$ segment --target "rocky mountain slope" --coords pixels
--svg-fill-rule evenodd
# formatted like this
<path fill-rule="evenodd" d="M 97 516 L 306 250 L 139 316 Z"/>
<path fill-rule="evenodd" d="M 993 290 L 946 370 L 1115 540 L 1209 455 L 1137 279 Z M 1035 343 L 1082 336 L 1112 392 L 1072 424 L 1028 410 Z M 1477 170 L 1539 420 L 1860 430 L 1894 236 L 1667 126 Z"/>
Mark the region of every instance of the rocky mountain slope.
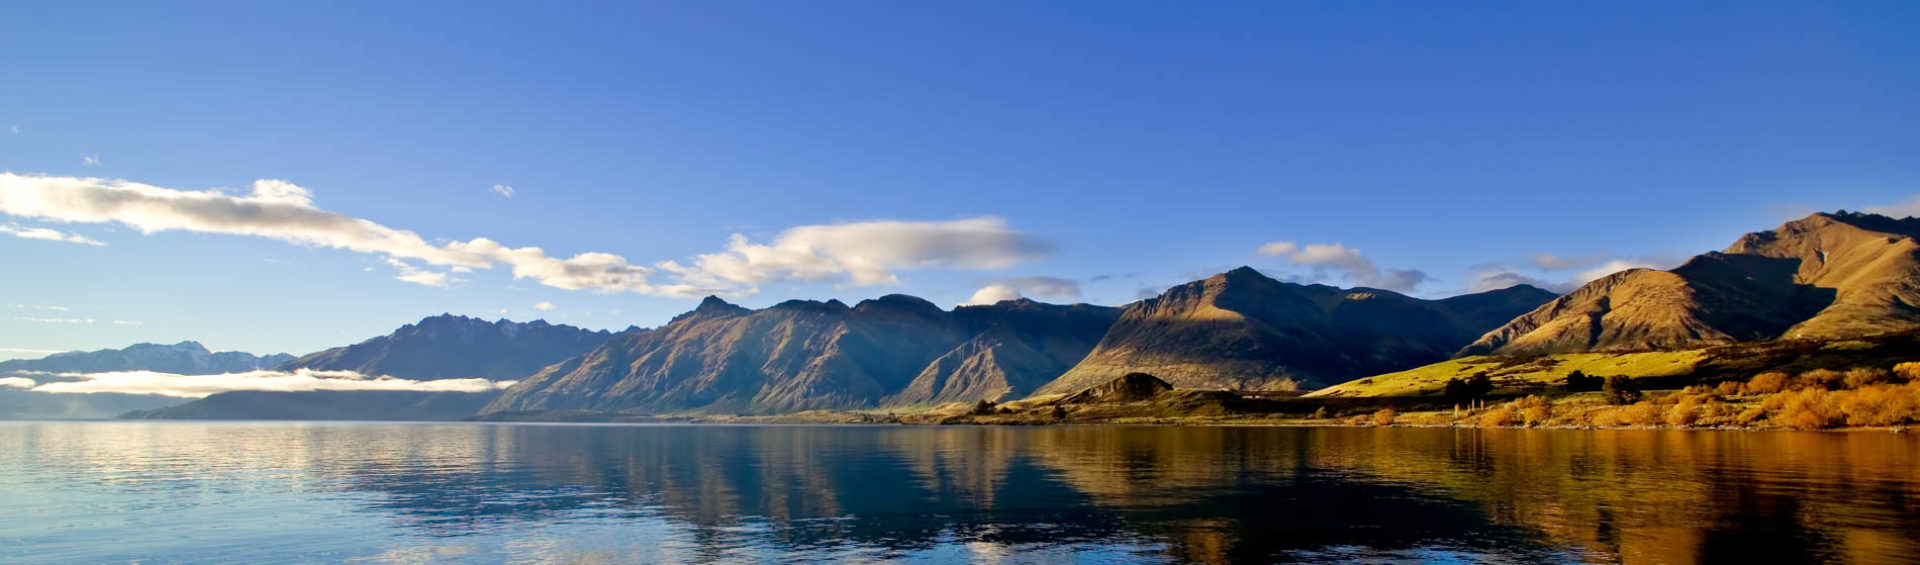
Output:
<path fill-rule="evenodd" d="M 184 341 L 173 345 L 142 343 L 119 349 L 106 349 L 88 352 L 77 351 L 54 354 L 43 358 L 0 361 L 0 375 L 28 372 L 73 373 L 89 373 L 142 370 L 178 374 L 212 374 L 240 372 L 269 368 L 293 360 L 292 356 L 284 353 L 261 356 L 243 352 L 212 352 L 196 341 Z"/>
<path fill-rule="evenodd" d="M 696 309 L 655 330 L 621 335 L 585 354 L 547 368 L 510 389 L 487 407 L 487 411 L 578 410 L 693 411 L 767 413 L 1021 397 L 1077 362 L 1115 319 L 1119 309 L 1085 305 L 1059 306 L 1023 300 L 946 311 L 920 298 L 891 294 L 849 306 L 838 301 L 791 301 L 753 311 L 710 296 Z"/>
<path fill-rule="evenodd" d="M 489 322 L 476 318 L 442 314 L 404 326 L 387 335 L 376 337 L 353 345 L 335 348 L 307 355 L 280 365 L 279 369 L 351 370 L 368 375 L 382 375 L 413 379 L 482 378 L 493 380 L 513 380 L 526 377 L 549 365 L 580 355 L 605 342 L 616 334 L 608 331 L 593 331 L 566 325 L 554 325 L 541 320 L 523 323 L 504 320 Z M 636 327 L 627 332 L 641 332 Z"/>
<path fill-rule="evenodd" d="M 1410 368 L 1442 360 L 1489 329 L 1554 298 L 1550 292 L 1526 285 L 1441 300 L 1423 300 L 1384 290 L 1281 283 L 1245 266 L 1210 278 L 1174 287 L 1157 297 L 1131 304 L 1091 353 L 1063 376 L 1039 389 L 1039 393 L 1069 393 L 1135 372 L 1150 373 L 1180 388 L 1258 389 L 1276 386 L 1288 380 L 1310 385 L 1336 383 L 1352 378 Z"/>
<path fill-rule="evenodd" d="M 1641 269 L 1619 272 L 1590 283 L 1492 331 L 1460 351 L 1460 355 L 1561 353 L 1683 349 L 1708 345 L 1785 338 L 1831 339 L 1909 330 L 1920 325 L 1920 220 L 1841 212 L 1814 214 L 1772 230 L 1745 235 L 1724 251 L 1703 254 L 1670 271 Z"/>

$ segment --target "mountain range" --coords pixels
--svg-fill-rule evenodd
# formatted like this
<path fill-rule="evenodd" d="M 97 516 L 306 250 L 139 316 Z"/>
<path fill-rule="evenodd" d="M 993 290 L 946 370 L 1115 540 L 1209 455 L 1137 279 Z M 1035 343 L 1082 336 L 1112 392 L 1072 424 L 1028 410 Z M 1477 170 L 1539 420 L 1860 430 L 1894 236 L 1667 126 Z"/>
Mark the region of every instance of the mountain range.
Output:
<path fill-rule="evenodd" d="M 57 353 L 43 358 L 0 361 L 0 375 L 28 372 L 57 373 L 90 373 L 143 370 L 177 374 L 214 374 L 250 371 L 273 367 L 294 360 L 293 356 L 284 353 L 261 356 L 243 352 L 212 352 L 197 341 L 185 341 L 170 345 L 140 343 L 125 348 Z"/>
<path fill-rule="evenodd" d="M 1829 340 L 1914 329 L 1920 325 L 1920 219 L 1843 212 L 1814 214 L 1771 230 L 1746 234 L 1725 250 L 1698 255 L 1672 270 L 1634 269 L 1613 274 L 1591 282 L 1489 332 L 1461 351 L 1461 355 L 1523 355 L 1555 353 L 1666 350 L 1771 339 Z"/>
<path fill-rule="evenodd" d="M 849 306 L 838 301 L 789 301 L 754 311 L 712 297 L 659 329 L 620 336 L 584 355 L 550 367 L 512 387 L 486 408 L 490 411 L 585 410 L 694 411 L 764 413 L 1022 397 L 1060 374 L 1086 354 L 1117 317 L 1119 309 L 1087 305 L 1054 305 L 1022 300 L 944 310 L 923 299 L 904 295 L 888 295 Z"/>
<path fill-rule="evenodd" d="M 615 334 L 607 330 L 592 331 L 567 325 L 556 325 L 540 320 L 522 323 L 503 319 L 493 322 L 471 317 L 442 314 L 403 326 L 391 333 L 348 346 L 333 348 L 286 361 L 278 369 L 350 370 L 366 375 L 382 375 L 413 379 L 482 378 L 493 380 L 515 380 L 531 375 L 546 366 L 581 354 L 601 344 Z M 639 328 L 629 328 L 627 332 L 639 332 Z"/>
<path fill-rule="evenodd" d="M 1702 254 L 1671 270 L 1634 269 L 1596 279 L 1563 296 L 1526 285 L 1429 301 L 1385 290 L 1282 282 L 1246 266 L 1182 285 L 1123 307 L 1047 304 L 1024 299 L 946 310 L 920 298 L 895 294 L 858 302 L 792 300 L 756 310 L 711 297 L 659 328 L 595 331 L 538 321 L 521 323 L 441 315 L 403 326 L 390 334 L 297 358 L 208 352 L 197 344 L 152 345 L 0 363 L 0 370 L 83 372 L 142 369 L 177 373 L 309 368 L 418 379 L 472 377 L 520 382 L 502 392 L 453 397 L 390 395 L 368 405 L 392 406 L 410 417 L 439 417 L 471 407 L 478 413 L 562 411 L 769 414 L 821 409 L 907 407 L 1076 392 L 1134 372 L 1151 374 L 1178 388 L 1250 390 L 1323 386 L 1467 356 L 1664 350 L 1777 339 L 1833 340 L 1920 328 L 1920 219 L 1841 212 L 1816 214 L 1740 238 L 1725 250 Z M 260 406 L 280 406 L 282 412 L 325 413 L 351 401 L 348 393 L 280 397 L 265 393 L 217 395 L 178 410 L 146 411 L 147 418 L 259 413 Z"/>

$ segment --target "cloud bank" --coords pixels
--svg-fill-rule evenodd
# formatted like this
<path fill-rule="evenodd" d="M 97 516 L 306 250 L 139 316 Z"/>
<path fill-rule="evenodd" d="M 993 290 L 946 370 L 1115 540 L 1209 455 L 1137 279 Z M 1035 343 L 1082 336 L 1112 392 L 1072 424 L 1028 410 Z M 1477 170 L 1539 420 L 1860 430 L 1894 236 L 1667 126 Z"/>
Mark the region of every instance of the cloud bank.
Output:
<path fill-rule="evenodd" d="M 1043 256 L 1050 247 L 1033 236 L 1009 229 L 1003 219 L 991 216 L 940 222 L 874 221 L 794 227 L 782 232 L 767 243 L 755 243 L 742 233 L 733 235 L 723 252 L 695 256 L 686 264 L 668 260 L 647 267 L 610 253 L 586 252 L 563 258 L 551 256 L 538 247 L 510 247 L 484 237 L 434 244 L 413 232 L 315 207 L 309 190 L 281 180 L 257 180 L 245 195 L 174 189 L 118 180 L 0 173 L 0 214 L 58 222 L 120 224 L 148 234 L 171 231 L 242 235 L 378 255 L 399 270 L 398 280 L 430 286 L 447 286 L 460 281 L 449 274 L 499 266 L 508 269 L 515 279 L 530 279 L 554 288 L 671 296 L 754 293 L 758 284 L 787 281 L 843 281 L 857 286 L 898 283 L 897 271 L 930 268 L 981 270 L 1000 269 Z M 654 283 L 649 278 L 662 274 L 672 282 Z"/>
<path fill-rule="evenodd" d="M 1356 249 L 1350 248 L 1338 243 L 1330 244 L 1308 244 L 1303 246 L 1290 241 L 1278 241 L 1265 244 L 1256 249 L 1256 254 L 1265 257 L 1280 257 L 1291 263 L 1339 273 L 1356 285 L 1405 293 L 1431 278 L 1424 272 L 1413 269 L 1382 269 Z"/>
<path fill-rule="evenodd" d="M 318 371 L 299 369 L 291 372 L 267 370 L 213 375 L 183 375 L 145 371 L 132 371 L 60 375 L 81 380 L 43 383 L 35 386 L 30 379 L 23 379 L 32 391 L 47 393 L 109 393 L 154 395 L 182 398 L 200 398 L 228 391 L 370 391 L 483 392 L 510 387 L 515 381 L 492 381 L 476 378 L 429 380 L 412 380 L 383 376 L 370 377 L 351 371 Z"/>

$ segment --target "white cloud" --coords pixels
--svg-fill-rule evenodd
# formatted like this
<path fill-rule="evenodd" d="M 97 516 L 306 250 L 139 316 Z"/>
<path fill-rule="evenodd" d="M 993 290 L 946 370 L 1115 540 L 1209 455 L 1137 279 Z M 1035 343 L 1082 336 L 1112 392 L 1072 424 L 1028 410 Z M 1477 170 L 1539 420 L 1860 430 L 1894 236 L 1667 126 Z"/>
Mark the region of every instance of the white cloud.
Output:
<path fill-rule="evenodd" d="M 751 285 L 781 281 L 844 280 L 856 285 L 898 283 L 897 270 L 929 268 L 982 270 L 1004 268 L 1045 255 L 1050 247 L 1032 236 L 1008 228 L 1004 220 L 993 216 L 942 222 L 877 221 L 795 227 L 782 232 L 769 243 L 755 243 L 736 233 L 723 252 L 695 256 L 686 266 L 669 260 L 655 265 L 679 280 L 657 285 L 648 279 L 660 271 L 609 253 L 584 252 L 562 260 L 536 247 L 508 247 L 485 237 L 433 245 L 414 232 L 317 208 L 308 190 L 282 180 L 258 180 L 245 195 L 174 189 L 124 181 L 91 178 L 34 176 L 0 173 L 0 213 L 57 222 L 122 224 L 147 234 L 174 231 L 243 235 L 379 255 L 401 263 L 401 281 L 434 285 L 459 282 L 429 273 L 412 262 L 454 270 L 506 266 L 515 279 L 531 279 L 555 288 L 689 297 L 710 294 L 750 294 L 758 290 Z"/>
<path fill-rule="evenodd" d="M 537 247 L 510 248 L 483 237 L 433 246 L 415 233 L 316 208 L 307 189 L 279 180 L 257 180 L 247 196 L 235 196 L 213 191 L 185 191 L 129 182 L 87 178 L 28 176 L 0 172 L 0 213 L 63 222 L 86 223 L 119 223 L 149 234 L 166 231 L 186 231 L 264 237 L 298 244 L 337 248 L 450 267 L 488 268 L 497 265 L 509 266 L 515 278 L 533 278 L 544 284 L 561 288 L 672 294 L 676 289 L 649 285 L 645 278 L 653 270 L 629 264 L 623 258 L 603 253 L 583 253 L 567 259 L 554 258 Z M 432 282 L 432 278 L 416 277 L 408 282 Z"/>
<path fill-rule="evenodd" d="M 1016 300 L 1023 297 L 1020 291 L 1007 284 L 997 283 L 980 288 L 960 305 L 989 305 L 1008 300 Z"/>
<path fill-rule="evenodd" d="M 33 317 L 15 316 L 14 319 L 24 321 L 42 323 L 60 323 L 83 324 L 91 324 L 96 322 L 96 319 L 86 318 L 55 318 Z"/>
<path fill-rule="evenodd" d="M 104 242 L 97 241 L 75 233 L 58 231 L 48 228 L 24 228 L 16 224 L 0 225 L 0 234 L 8 234 L 27 239 L 67 242 L 98 246 L 105 246 Z"/>
<path fill-rule="evenodd" d="M 122 320 L 113 320 L 112 323 L 118 325 L 135 326 L 139 326 L 144 325 L 143 322 L 138 321 Z"/>
<path fill-rule="evenodd" d="M 98 154 L 88 155 L 83 156 L 83 165 L 90 166 L 96 166 L 100 165 L 100 160 Z"/>
<path fill-rule="evenodd" d="M 46 310 L 51 311 L 59 311 L 64 312 L 69 310 L 69 308 L 62 306 L 43 306 L 20 304 L 10 304 L 9 307 L 20 309 Z"/>
<path fill-rule="evenodd" d="M 1350 248 L 1338 243 L 1330 244 L 1308 244 L 1303 246 L 1289 241 L 1278 241 L 1265 244 L 1256 249 L 1256 255 L 1271 257 L 1281 257 L 1294 264 L 1335 271 L 1341 274 L 1358 286 L 1377 288 L 1399 292 L 1410 292 L 1418 285 L 1430 278 L 1425 272 L 1412 269 L 1382 269 L 1356 249 Z"/>
<path fill-rule="evenodd" d="M 1063 278 L 1040 276 L 1025 276 L 993 281 L 978 290 L 966 301 L 961 305 L 981 305 L 992 304 L 1006 300 L 1015 300 L 1028 296 L 1059 299 L 1080 297 L 1081 291 L 1078 281 Z"/>
<path fill-rule="evenodd" d="M 768 244 L 754 243 L 744 234 L 733 234 L 725 252 L 699 255 L 686 265 L 671 261 L 656 264 L 661 269 L 678 274 L 688 285 L 721 288 L 737 285 L 754 285 L 782 281 L 818 281 L 843 280 L 857 286 L 899 283 L 896 270 L 931 268 L 978 270 L 1002 269 L 1039 258 L 1050 251 L 1050 246 L 1034 237 L 1008 228 L 1002 218 L 990 216 L 942 222 L 876 221 L 794 227 L 780 233 Z"/>
<path fill-rule="evenodd" d="M 14 388 L 31 389 L 37 384 L 33 379 L 21 377 L 4 377 L 0 379 L 0 387 L 10 387 Z"/>
<path fill-rule="evenodd" d="M 1884 215 L 1896 218 L 1902 218 L 1920 216 L 1920 195 L 1914 195 L 1904 202 L 1887 206 L 1871 206 L 1863 208 L 1865 212 Z"/>
<path fill-rule="evenodd" d="M 540 311 L 545 312 L 554 310 L 557 307 L 551 302 L 542 301 L 534 305 L 534 308 Z"/>
<path fill-rule="evenodd" d="M 1545 253 L 1537 254 L 1527 259 L 1524 269 L 1538 274 L 1527 274 L 1521 269 L 1498 263 L 1476 266 L 1471 271 L 1473 278 L 1470 289 L 1476 292 L 1505 288 L 1518 284 L 1528 284 L 1562 294 L 1572 291 L 1587 283 L 1614 273 L 1634 268 L 1663 269 L 1672 268 L 1682 262 L 1679 258 L 1657 255 L 1634 257 L 1622 257 L 1605 251 L 1575 256 L 1562 256 Z M 1552 281 L 1564 277 L 1559 283 Z"/>
<path fill-rule="evenodd" d="M 370 377 L 351 371 L 318 371 L 300 369 L 290 372 L 261 370 L 249 372 L 211 375 L 181 375 L 148 371 L 133 371 L 62 375 L 79 381 L 51 382 L 34 386 L 31 391 L 50 393 L 111 393 L 155 395 L 183 398 L 200 398 L 222 392 L 245 390 L 268 391 L 312 391 L 316 390 L 371 391 L 482 392 L 509 387 L 515 381 L 492 381 L 476 378 L 430 380 L 412 380 L 383 376 Z"/>
<path fill-rule="evenodd" d="M 515 190 L 513 187 L 502 184 L 496 184 L 491 187 L 492 191 L 506 198 L 510 199 L 514 196 Z"/>
<path fill-rule="evenodd" d="M 1634 259 L 1613 259 L 1592 268 L 1576 273 L 1571 281 L 1577 285 L 1593 281 L 1617 272 L 1638 268 L 1655 269 L 1663 269 L 1672 266 L 1671 264 L 1664 264 L 1646 260 Z"/>
<path fill-rule="evenodd" d="M 0 353 L 31 354 L 51 354 L 64 352 L 69 350 L 49 349 L 17 348 L 0 348 Z"/>
<path fill-rule="evenodd" d="M 20 128 L 16 125 L 11 125 L 9 126 L 11 133 L 16 134 L 20 133 Z"/>

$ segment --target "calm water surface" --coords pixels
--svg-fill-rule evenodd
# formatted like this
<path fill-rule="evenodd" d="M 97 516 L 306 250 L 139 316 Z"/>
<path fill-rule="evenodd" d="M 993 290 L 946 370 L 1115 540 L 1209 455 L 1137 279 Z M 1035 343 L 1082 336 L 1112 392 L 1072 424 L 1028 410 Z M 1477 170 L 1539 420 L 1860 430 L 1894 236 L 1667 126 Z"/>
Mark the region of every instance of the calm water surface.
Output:
<path fill-rule="evenodd" d="M 1920 555 L 1920 438 L 1886 433 L 1823 434 L 1649 431 L 1086 427 L 1014 428 L 655 426 L 289 423 L 101 423 L 0 423 L 0 561 L 30 563 L 190 562 L 527 563 L 725 562 L 1204 563 L 1330 562 L 1911 563 Z"/>

